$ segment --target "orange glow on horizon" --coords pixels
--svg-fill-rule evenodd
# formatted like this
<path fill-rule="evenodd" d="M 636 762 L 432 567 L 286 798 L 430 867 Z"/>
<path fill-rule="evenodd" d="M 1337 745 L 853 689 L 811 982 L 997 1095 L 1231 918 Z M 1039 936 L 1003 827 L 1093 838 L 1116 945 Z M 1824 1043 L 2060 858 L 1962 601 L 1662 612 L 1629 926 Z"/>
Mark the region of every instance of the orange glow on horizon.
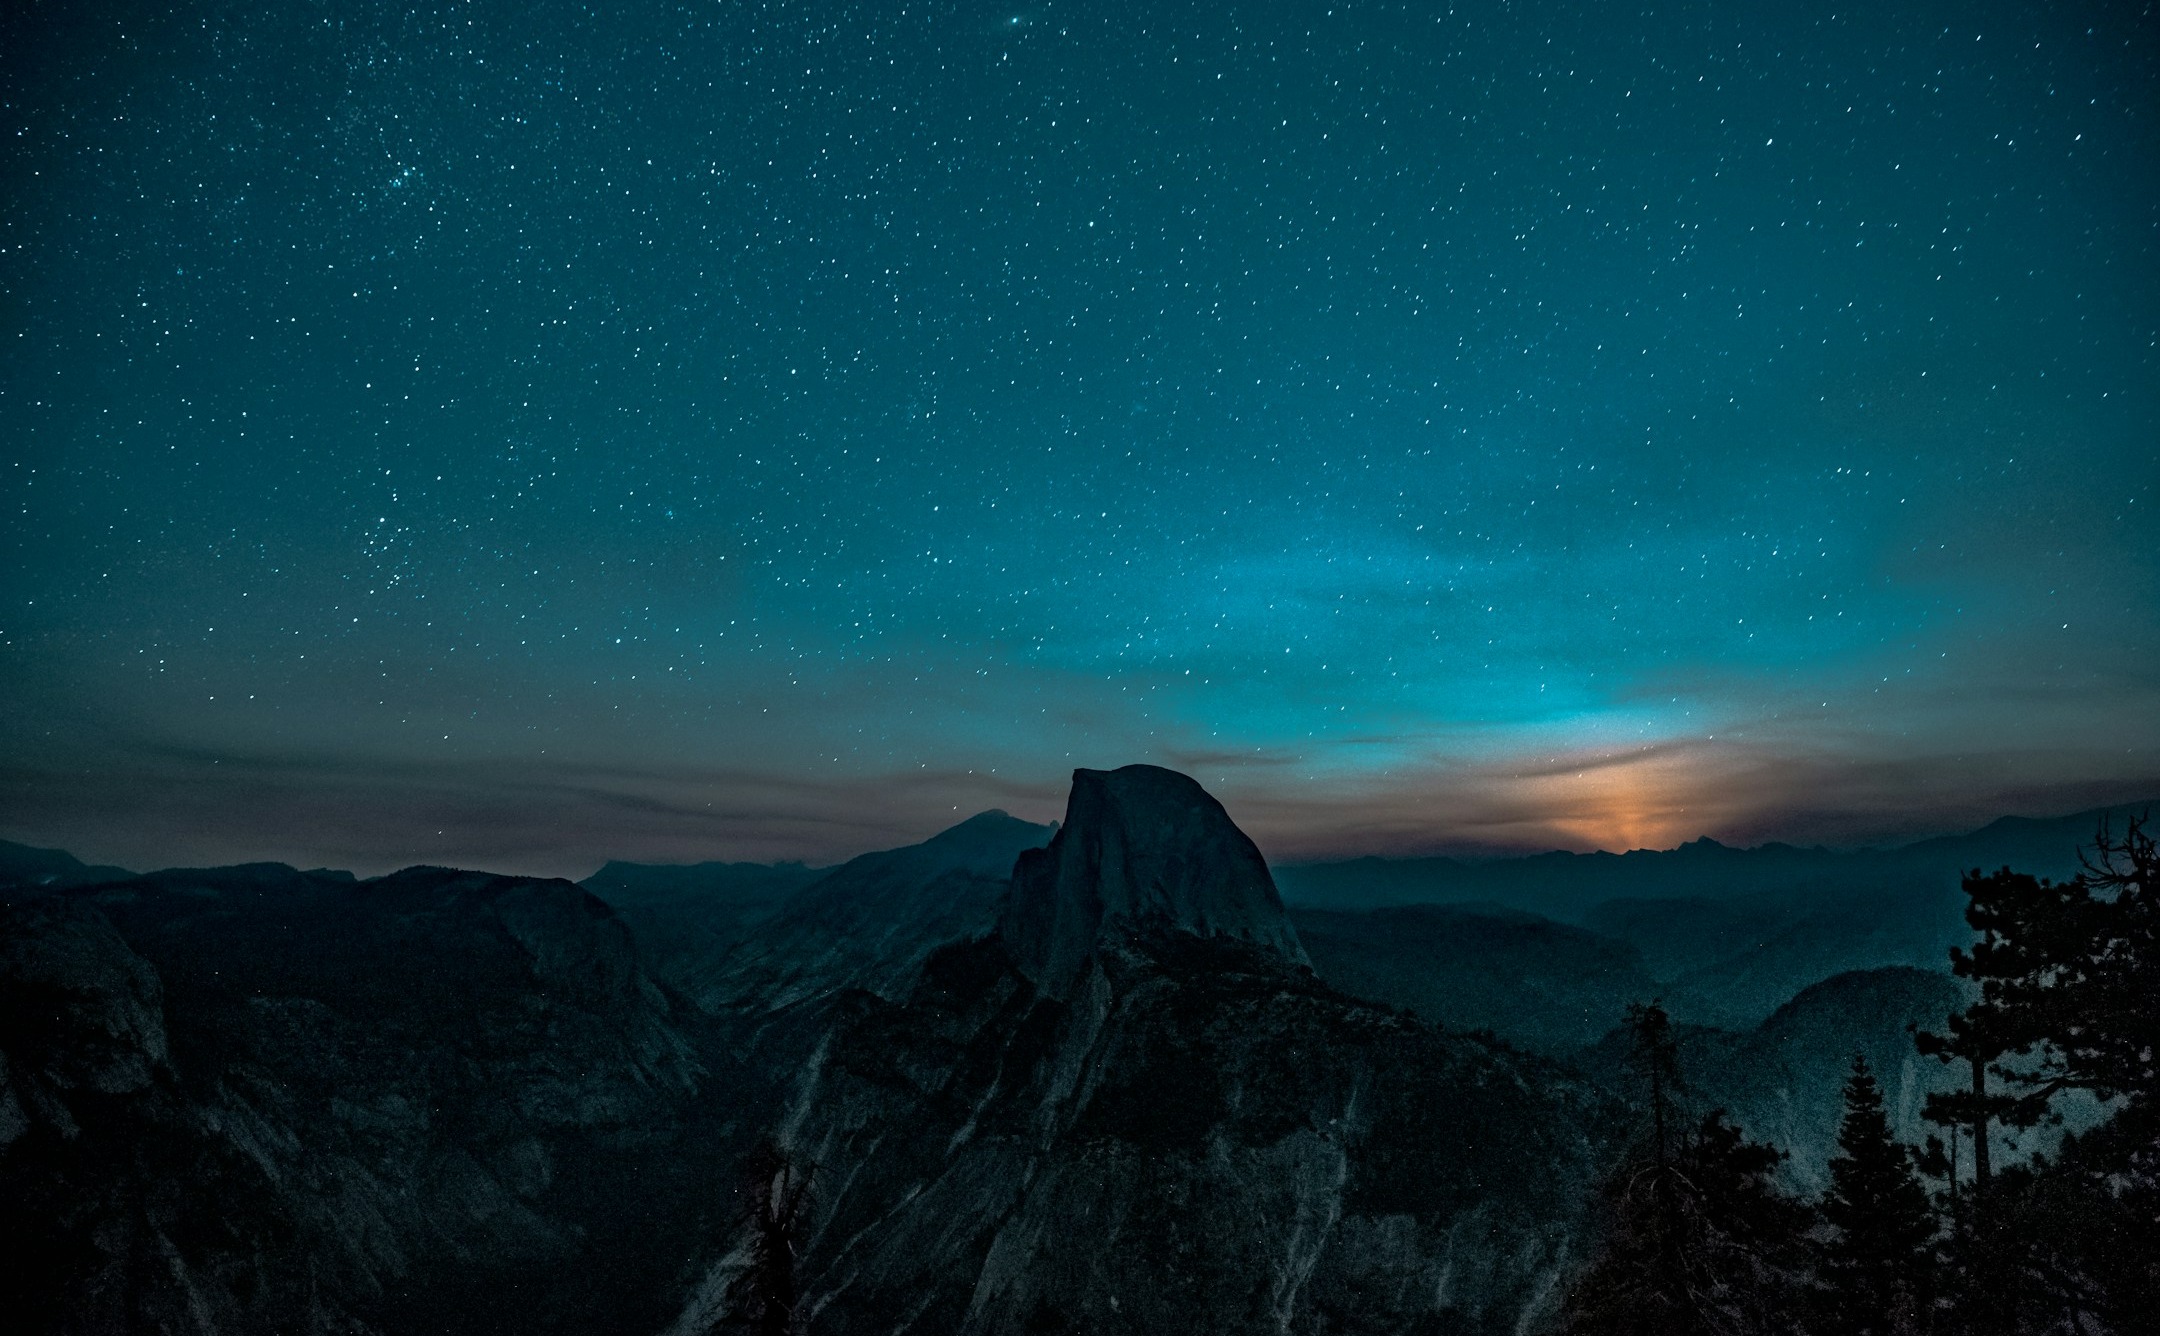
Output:
<path fill-rule="evenodd" d="M 1520 796 L 1529 800 L 1534 809 L 1555 814 L 1548 823 L 1564 847 L 1622 852 L 1644 848 L 1671 848 L 1701 834 L 1707 812 L 1703 801 L 1706 777 L 1687 756 L 1662 754 L 1619 763 L 1601 761 L 1575 772 L 1549 774 L 1522 781 Z"/>

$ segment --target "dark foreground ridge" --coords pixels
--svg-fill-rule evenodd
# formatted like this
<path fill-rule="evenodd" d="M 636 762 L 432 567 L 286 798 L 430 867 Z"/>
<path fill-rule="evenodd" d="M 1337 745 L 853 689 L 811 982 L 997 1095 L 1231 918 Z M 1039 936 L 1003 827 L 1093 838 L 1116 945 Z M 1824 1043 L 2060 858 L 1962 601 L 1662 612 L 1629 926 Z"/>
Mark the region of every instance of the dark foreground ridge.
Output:
<path fill-rule="evenodd" d="M 0 1309 L 24 1333 L 192 1333 L 578 1330 L 634 1334 L 659 1324 L 678 1267 L 667 1240 L 711 1226 L 713 1182 L 727 1175 L 723 1107 L 709 1098 L 718 1051 L 687 1009 L 651 981 L 622 922 L 571 883 L 422 868 L 371 881 L 258 866 L 166 872 L 59 893 L 0 889 L 0 1252 Z"/>

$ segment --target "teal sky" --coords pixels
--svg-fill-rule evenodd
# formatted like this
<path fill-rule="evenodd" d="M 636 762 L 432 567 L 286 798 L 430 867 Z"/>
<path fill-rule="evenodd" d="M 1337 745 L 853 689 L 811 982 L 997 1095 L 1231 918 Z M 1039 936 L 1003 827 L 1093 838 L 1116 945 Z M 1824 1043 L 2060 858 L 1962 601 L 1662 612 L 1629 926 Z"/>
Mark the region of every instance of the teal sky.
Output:
<path fill-rule="evenodd" d="M 380 869 L 420 860 L 582 873 L 604 858 L 833 858 L 916 838 L 984 806 L 1055 816 L 1070 768 L 1149 761 L 1189 770 L 1221 795 L 1271 855 L 1898 837 L 2160 793 L 2160 168 L 2155 15 L 2144 5 L 1241 5 L 327 4 L 24 5 L 0 20 L 0 834 L 136 864 L 268 857 Z"/>

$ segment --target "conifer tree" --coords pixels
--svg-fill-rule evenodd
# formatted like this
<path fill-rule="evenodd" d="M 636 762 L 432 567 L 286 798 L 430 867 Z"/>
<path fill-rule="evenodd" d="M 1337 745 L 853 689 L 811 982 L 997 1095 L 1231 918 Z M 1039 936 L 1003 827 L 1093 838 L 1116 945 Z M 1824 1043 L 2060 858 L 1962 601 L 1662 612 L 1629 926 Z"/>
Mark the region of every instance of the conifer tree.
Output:
<path fill-rule="evenodd" d="M 2160 856 L 2142 818 L 2133 818 L 2120 840 L 2103 821 L 2081 876 L 2060 883 L 2003 868 L 1989 875 L 1974 871 L 1965 877 L 1966 917 L 1977 936 L 1970 948 L 1951 951 L 1952 971 L 1979 984 L 1981 999 L 1948 1021 L 1947 1034 L 1916 1035 L 1921 1052 L 1970 1064 L 1971 1091 L 1930 1097 L 1929 1116 L 1937 1122 L 1962 1122 L 1973 1129 L 1977 1193 L 1984 1198 L 1991 1171 L 1986 1129 L 1991 1120 L 2026 1129 L 2050 1116 L 2053 1096 L 2072 1089 L 2138 1106 L 2160 1100 Z"/>
<path fill-rule="evenodd" d="M 1561 1323 L 1570 1336 L 1776 1336 L 1796 1332 L 1810 1210 L 1777 1190 L 1772 1178 L 1783 1153 L 1747 1139 L 1716 1110 L 1687 1131 L 1679 1112 L 1680 1072 L 1670 1018 L 1656 1003 L 1630 1008 L 1635 1068 L 1643 1082 L 1648 1114 L 1646 1134 L 1606 1186 L 1610 1214 L 1603 1250 L 1571 1290 Z"/>
<path fill-rule="evenodd" d="M 2160 1128 L 2160 854 L 2141 817 L 2118 839 L 2103 821 L 2081 876 L 2062 884 L 2006 870 L 1966 877 L 1967 919 L 1977 934 L 1971 950 L 1952 952 L 1953 970 L 1980 985 L 1980 999 L 1950 1022 L 1947 1035 L 1917 1035 L 1922 1051 L 1971 1064 L 1973 1090 L 1929 1100 L 1928 1117 L 1972 1125 L 1977 1138 L 1992 1120 L 2020 1128 L 2055 1118 L 2053 1098 L 2069 1090 L 2112 1102 L 2112 1117 L 2087 1133 L 2065 1138 L 2058 1154 L 1991 1176 L 1984 1139 L 1975 1140 L 1975 1189 L 1961 1205 L 1948 1252 L 1946 1330 L 1983 1336 L 2031 1331 L 2138 1331 L 2160 1304 Z"/>
<path fill-rule="evenodd" d="M 1863 1057 L 1856 1056 L 1844 1090 L 1844 1110 L 1838 1138 L 1839 1152 L 1829 1163 L 1831 1182 L 1820 1209 L 1833 1234 L 1824 1248 L 1820 1272 L 1824 1336 L 1902 1336 L 1929 1329 L 1935 1293 L 1931 1244 L 1937 1229 L 1908 1148 L 1893 1140 L 1878 1084 Z"/>
<path fill-rule="evenodd" d="M 1961 884 L 1968 900 L 1965 916 L 1976 935 L 1970 950 L 1954 947 L 1950 953 L 1953 973 L 1982 982 L 1982 1001 L 1948 1018 L 1944 1033 L 1916 1032 L 1917 1050 L 1945 1062 L 1964 1061 L 1970 1081 L 1966 1090 L 1930 1093 L 1924 1104 L 1923 1117 L 1944 1127 L 1962 1127 L 1969 1134 L 1973 1161 L 1972 1201 L 1969 1205 L 1977 1224 L 1985 1224 L 1986 1199 L 1992 1178 L 1992 1131 L 1998 1122 L 2029 1126 L 2037 1106 L 1990 1082 L 2005 1075 L 1997 1063 L 2032 1042 L 2027 1023 L 1999 1006 L 1988 1003 L 1985 980 L 2005 968 L 2022 953 L 2018 942 L 2030 917 L 2028 889 L 2035 895 L 2054 891 L 2052 884 L 2004 869 L 1994 874 L 1968 873 Z"/>

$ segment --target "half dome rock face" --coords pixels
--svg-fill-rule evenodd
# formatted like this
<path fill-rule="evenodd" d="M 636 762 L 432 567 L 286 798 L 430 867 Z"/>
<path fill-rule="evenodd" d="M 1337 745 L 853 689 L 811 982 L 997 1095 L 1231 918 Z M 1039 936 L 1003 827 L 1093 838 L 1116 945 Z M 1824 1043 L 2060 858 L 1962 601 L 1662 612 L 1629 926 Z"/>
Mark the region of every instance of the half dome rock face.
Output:
<path fill-rule="evenodd" d="M 1273 949 L 1299 964 L 1306 960 L 1262 855 L 1213 797 L 1186 775 L 1154 766 L 1132 765 L 1113 771 L 1076 769 L 1064 823 L 1047 847 L 1019 855 L 998 933 L 1020 970 L 1048 995 L 1063 997 L 1105 938 L 1141 931 L 1175 930 L 1204 937 L 1226 936 Z"/>

